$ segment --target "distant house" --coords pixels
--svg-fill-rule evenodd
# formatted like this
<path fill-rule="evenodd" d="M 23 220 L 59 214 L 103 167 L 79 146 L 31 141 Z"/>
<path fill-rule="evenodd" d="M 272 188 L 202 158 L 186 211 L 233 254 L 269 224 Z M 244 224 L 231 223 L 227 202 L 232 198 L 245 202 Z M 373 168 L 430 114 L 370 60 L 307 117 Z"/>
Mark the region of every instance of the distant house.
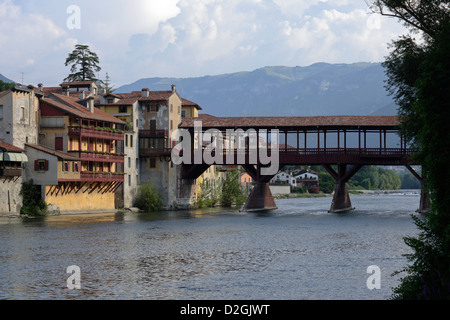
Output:
<path fill-rule="evenodd" d="M 295 177 L 288 173 L 283 171 L 281 171 L 271 179 L 270 183 L 275 184 L 288 184 L 293 187 L 297 187 L 297 182 Z"/>
<path fill-rule="evenodd" d="M 253 181 L 252 177 L 247 173 L 245 172 L 243 173 L 241 173 L 240 181 L 242 186 L 246 186 L 248 183 L 252 183 Z"/>
<path fill-rule="evenodd" d="M 297 184 L 297 186 L 301 188 L 306 187 L 308 188 L 312 186 L 313 185 L 318 186 L 319 184 L 319 178 L 317 174 L 317 173 L 311 171 L 295 176 L 295 177 Z"/>

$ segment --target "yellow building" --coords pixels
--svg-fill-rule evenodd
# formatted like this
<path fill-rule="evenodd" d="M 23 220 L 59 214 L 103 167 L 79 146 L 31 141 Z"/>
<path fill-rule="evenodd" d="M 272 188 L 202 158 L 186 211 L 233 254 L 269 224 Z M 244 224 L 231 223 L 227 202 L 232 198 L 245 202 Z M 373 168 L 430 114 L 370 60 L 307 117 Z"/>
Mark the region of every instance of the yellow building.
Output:
<path fill-rule="evenodd" d="M 43 199 L 49 204 L 56 205 L 61 212 L 75 212 L 112 211 L 116 210 L 116 190 L 124 184 L 124 136 L 126 123 L 94 107 L 94 98 L 81 99 L 66 95 L 53 93 L 40 100 L 40 119 L 39 144 L 27 144 L 27 154 L 30 154 L 30 161 L 33 165 L 27 167 L 27 176 L 32 178 L 36 185 L 40 185 Z"/>

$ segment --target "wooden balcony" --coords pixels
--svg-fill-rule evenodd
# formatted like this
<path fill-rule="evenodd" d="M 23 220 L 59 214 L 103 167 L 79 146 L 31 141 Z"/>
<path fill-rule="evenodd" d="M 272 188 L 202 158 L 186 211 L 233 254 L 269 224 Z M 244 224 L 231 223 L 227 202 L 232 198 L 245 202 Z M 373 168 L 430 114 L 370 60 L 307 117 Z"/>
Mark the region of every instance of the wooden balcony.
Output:
<path fill-rule="evenodd" d="M 139 130 L 139 137 L 144 138 L 167 138 L 168 136 L 168 131 L 166 130 Z"/>
<path fill-rule="evenodd" d="M 103 162 L 120 163 L 124 163 L 125 161 L 125 154 L 106 153 L 90 151 L 69 151 L 70 154 L 78 157 L 83 161 Z"/>
<path fill-rule="evenodd" d="M 124 173 L 104 172 L 81 172 L 80 176 L 80 180 L 82 181 L 95 182 L 124 182 L 124 178 L 125 174 Z"/>
<path fill-rule="evenodd" d="M 115 140 L 124 141 L 124 133 L 122 132 L 115 131 L 111 129 L 95 128 L 91 128 L 75 126 L 72 126 L 68 128 L 68 134 L 71 136 L 80 136 L 84 137 L 97 138 L 111 140 Z"/>
<path fill-rule="evenodd" d="M 139 156 L 142 157 L 148 157 L 167 156 L 171 156 L 172 149 L 164 148 L 140 148 L 139 151 Z"/>
<path fill-rule="evenodd" d="M 0 168 L 0 177 L 18 177 L 22 176 L 22 169 L 20 168 Z"/>

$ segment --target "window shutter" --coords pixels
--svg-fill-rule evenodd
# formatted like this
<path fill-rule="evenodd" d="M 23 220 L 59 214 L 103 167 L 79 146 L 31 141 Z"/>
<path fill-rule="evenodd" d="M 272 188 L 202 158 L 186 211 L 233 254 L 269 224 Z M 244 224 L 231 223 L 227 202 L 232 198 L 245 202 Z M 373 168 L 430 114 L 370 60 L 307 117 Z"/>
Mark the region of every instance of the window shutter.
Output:
<path fill-rule="evenodd" d="M 34 170 L 37 171 L 39 170 L 39 164 L 38 160 L 35 160 L 34 165 Z"/>
<path fill-rule="evenodd" d="M 49 169 L 49 161 L 47 160 L 45 160 L 45 171 L 48 171 Z"/>

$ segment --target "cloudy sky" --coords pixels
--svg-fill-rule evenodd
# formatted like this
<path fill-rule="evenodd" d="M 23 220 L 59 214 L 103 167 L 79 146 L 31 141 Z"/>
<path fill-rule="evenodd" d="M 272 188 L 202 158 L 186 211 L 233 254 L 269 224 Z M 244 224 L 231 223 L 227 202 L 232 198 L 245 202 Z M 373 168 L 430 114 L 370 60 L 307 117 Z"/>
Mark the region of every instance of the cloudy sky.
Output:
<path fill-rule="evenodd" d="M 65 59 L 77 43 L 88 44 L 99 56 L 102 69 L 100 76 L 103 80 L 107 71 L 115 87 L 148 77 L 192 77 L 253 70 L 260 67 L 277 65 L 290 66 L 307 66 L 317 62 L 344 63 L 383 61 L 388 52 L 387 44 L 406 31 L 397 20 L 371 15 L 367 3 L 372 0 L 158 0 L 95 0 L 0 0 L 0 73 L 13 80 L 20 82 L 23 74 L 25 84 L 43 83 L 47 86 L 57 85 L 69 74 L 69 68 L 64 66 Z"/>

